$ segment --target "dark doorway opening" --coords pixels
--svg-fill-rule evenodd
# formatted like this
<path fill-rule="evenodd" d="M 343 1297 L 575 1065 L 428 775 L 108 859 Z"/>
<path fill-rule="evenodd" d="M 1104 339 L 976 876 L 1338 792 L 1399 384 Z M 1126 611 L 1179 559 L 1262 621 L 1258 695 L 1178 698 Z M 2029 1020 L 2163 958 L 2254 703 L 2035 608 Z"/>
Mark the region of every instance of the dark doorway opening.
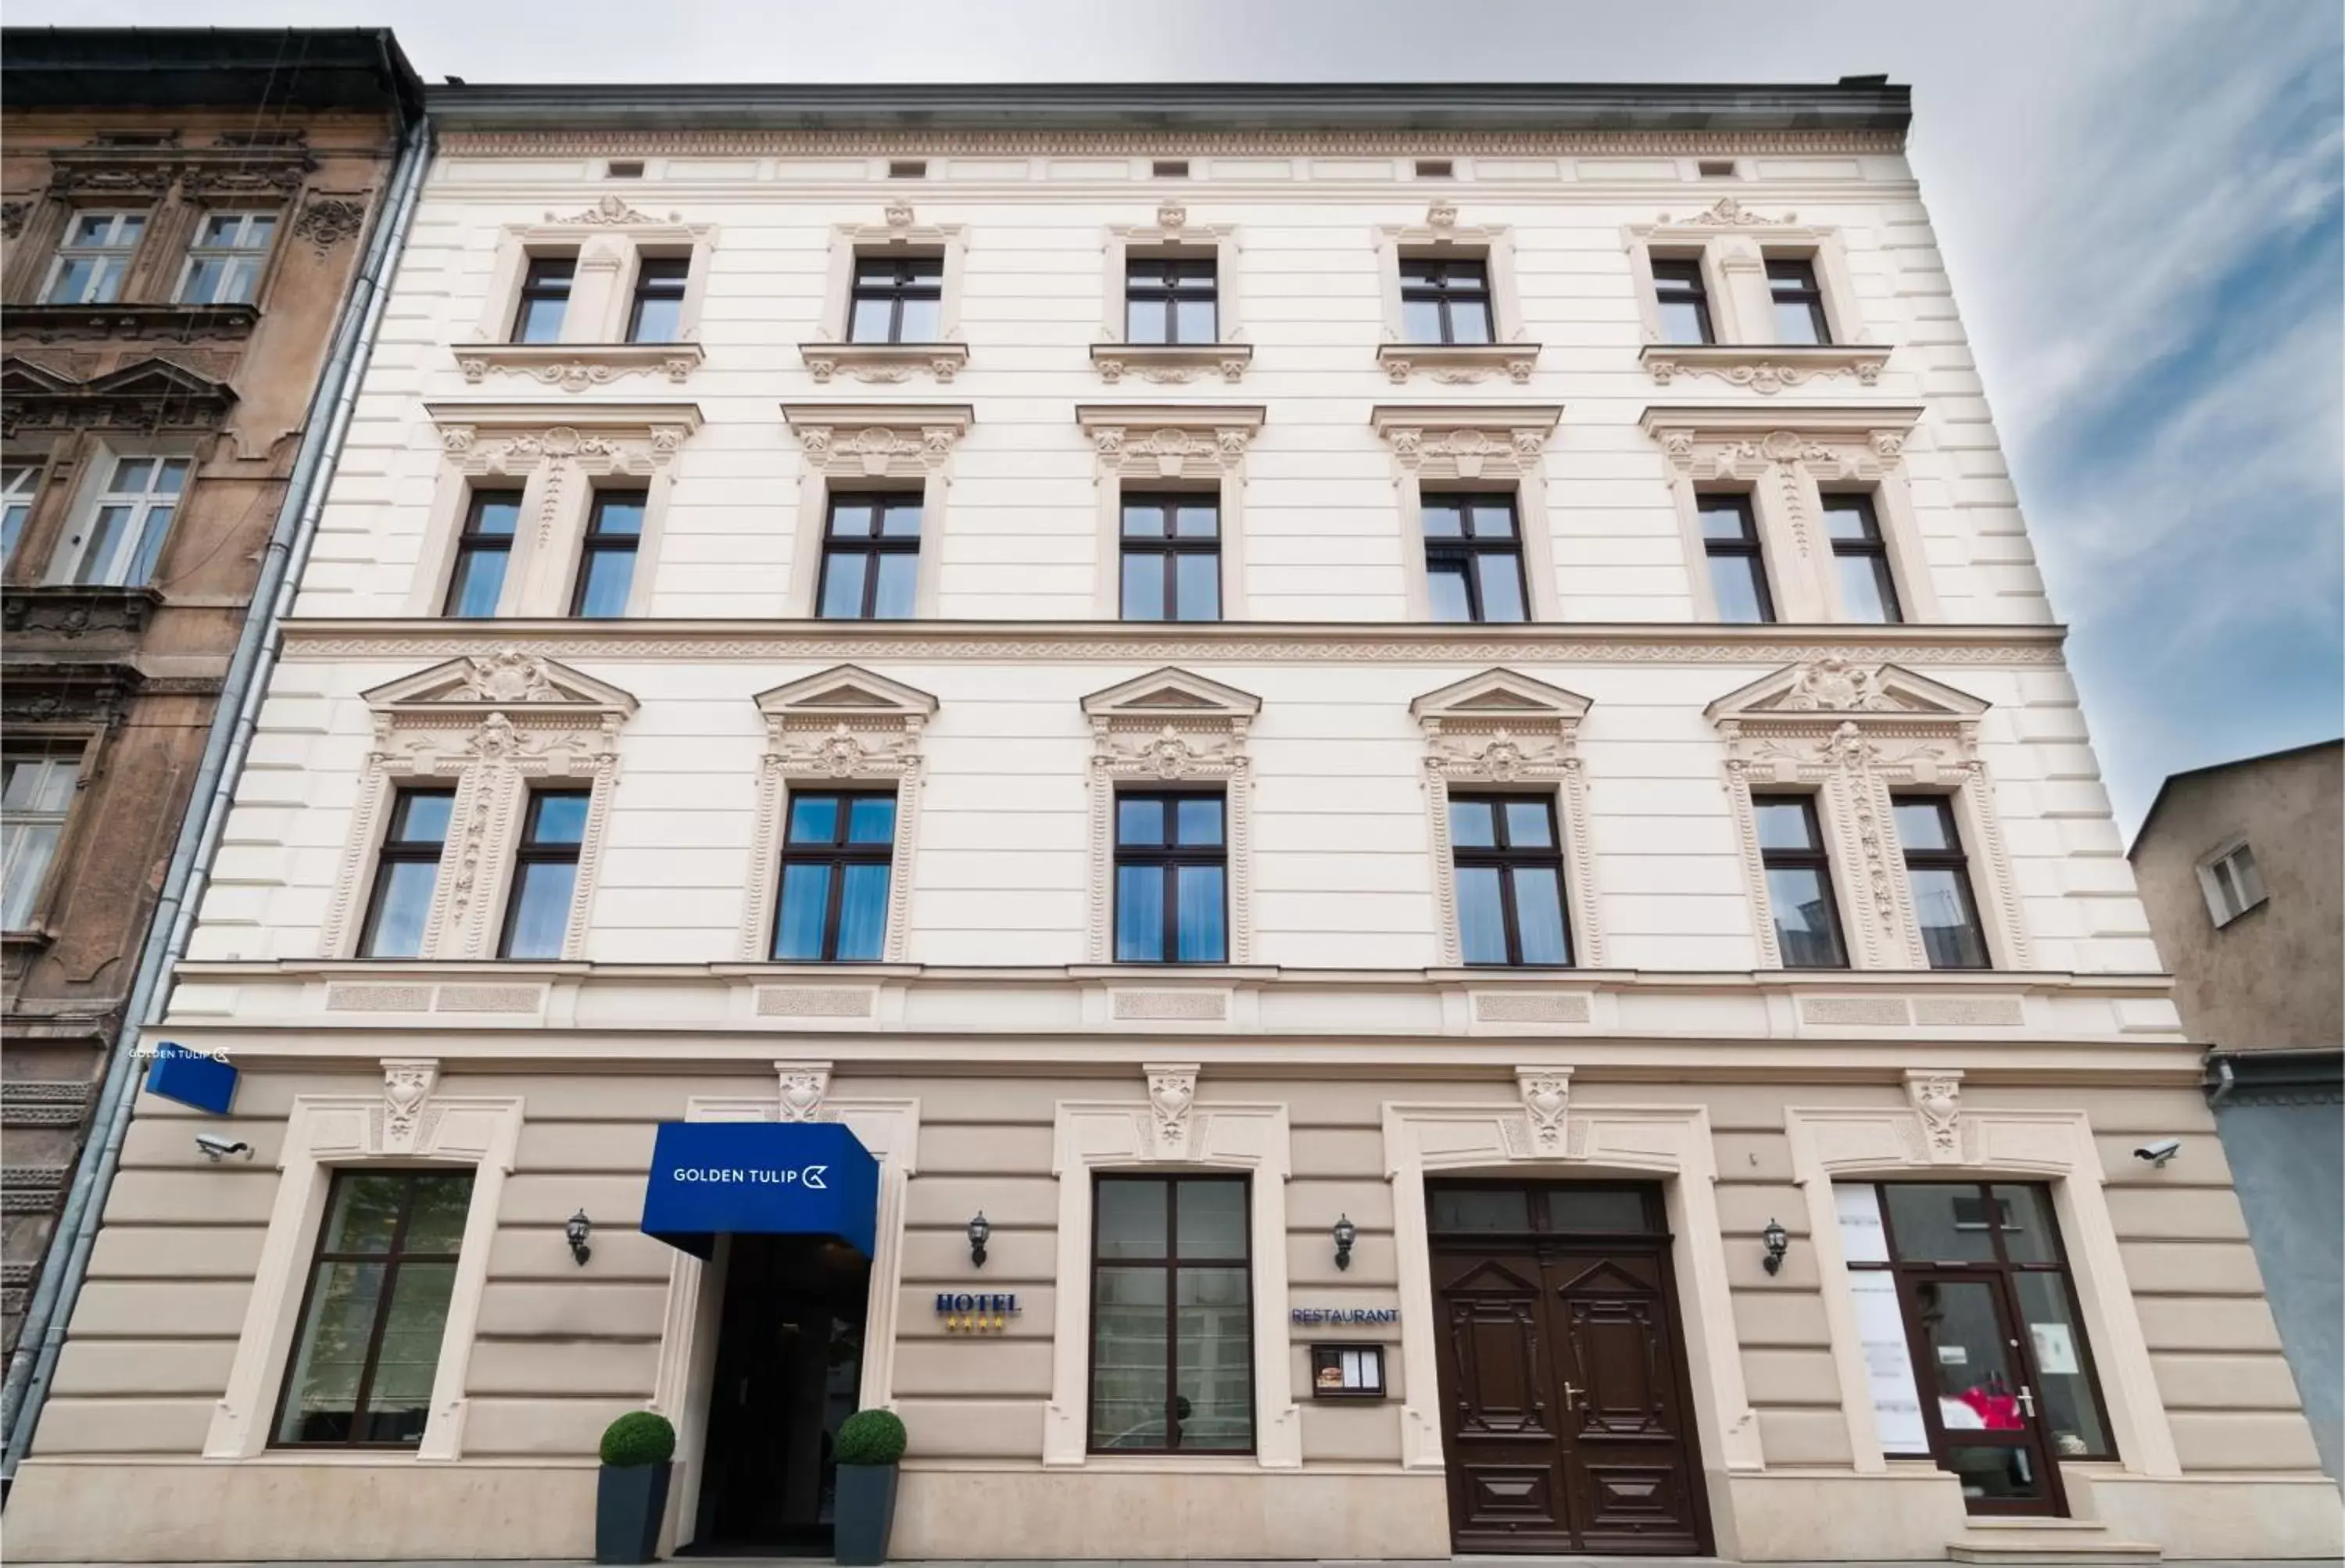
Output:
<path fill-rule="evenodd" d="M 723 1305 L 693 1543 L 685 1550 L 695 1554 L 831 1556 L 837 1435 L 840 1423 L 857 1409 L 868 1288 L 869 1261 L 846 1244 L 825 1237 L 734 1235 L 727 1242 Z"/>

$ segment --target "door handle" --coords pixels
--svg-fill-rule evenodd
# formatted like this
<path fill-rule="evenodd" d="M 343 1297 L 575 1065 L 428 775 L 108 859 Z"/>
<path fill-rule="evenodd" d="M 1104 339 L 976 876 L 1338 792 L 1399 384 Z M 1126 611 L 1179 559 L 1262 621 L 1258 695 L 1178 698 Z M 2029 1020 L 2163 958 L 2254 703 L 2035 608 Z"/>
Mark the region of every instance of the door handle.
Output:
<path fill-rule="evenodd" d="M 1564 1402 L 1566 1410 L 1572 1409 L 1579 1403 L 1583 1390 L 1568 1380 L 1563 1384 Z"/>
<path fill-rule="evenodd" d="M 2031 1388 L 2023 1384 L 2018 1390 L 2016 1397 L 2025 1416 L 2031 1420 L 2036 1416 L 2035 1401 Z"/>

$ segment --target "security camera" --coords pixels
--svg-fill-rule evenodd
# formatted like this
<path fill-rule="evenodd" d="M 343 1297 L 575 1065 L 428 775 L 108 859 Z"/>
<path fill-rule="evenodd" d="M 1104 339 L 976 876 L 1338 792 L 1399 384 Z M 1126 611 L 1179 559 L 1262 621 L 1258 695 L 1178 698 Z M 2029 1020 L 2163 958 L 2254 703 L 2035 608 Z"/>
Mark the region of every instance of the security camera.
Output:
<path fill-rule="evenodd" d="M 230 1140 L 208 1134 L 197 1134 L 195 1139 L 198 1148 L 214 1164 L 227 1157 L 239 1156 L 249 1161 L 253 1152 L 252 1146 L 246 1142 Z"/>
<path fill-rule="evenodd" d="M 2137 1146 L 2133 1152 L 2136 1158 L 2149 1164 L 2155 1167 L 2162 1168 L 2181 1152 L 2181 1140 L 2175 1138 L 2168 1138 Z"/>

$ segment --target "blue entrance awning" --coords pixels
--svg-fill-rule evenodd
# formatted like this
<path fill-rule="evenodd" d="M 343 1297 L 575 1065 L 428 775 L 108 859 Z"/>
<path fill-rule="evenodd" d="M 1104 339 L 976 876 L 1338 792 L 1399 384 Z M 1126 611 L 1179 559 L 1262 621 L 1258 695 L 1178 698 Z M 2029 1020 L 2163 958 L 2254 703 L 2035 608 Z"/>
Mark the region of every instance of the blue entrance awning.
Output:
<path fill-rule="evenodd" d="M 874 1249 L 878 1178 L 878 1162 L 846 1126 L 830 1123 L 664 1123 L 659 1125 L 640 1227 L 645 1233 L 705 1259 L 713 1256 L 716 1238 L 722 1234 L 798 1234 L 837 1237 L 868 1257 Z"/>

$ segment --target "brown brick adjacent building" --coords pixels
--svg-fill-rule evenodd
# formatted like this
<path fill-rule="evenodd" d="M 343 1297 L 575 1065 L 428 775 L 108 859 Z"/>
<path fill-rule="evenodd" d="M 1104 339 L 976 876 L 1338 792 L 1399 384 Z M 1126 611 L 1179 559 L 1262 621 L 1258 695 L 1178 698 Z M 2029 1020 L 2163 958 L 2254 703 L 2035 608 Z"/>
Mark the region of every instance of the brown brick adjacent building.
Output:
<path fill-rule="evenodd" d="M 13 1347 L 66 1196 L 196 780 L 246 616 L 313 415 L 321 374 L 407 127 L 420 112 L 420 84 L 387 31 L 9 29 L 0 40 L 5 332 L 0 352 L 0 478 L 5 478 L 5 596 L 0 596 L 0 735 L 5 858 L 0 916 L 0 1108 L 6 1342 Z"/>

